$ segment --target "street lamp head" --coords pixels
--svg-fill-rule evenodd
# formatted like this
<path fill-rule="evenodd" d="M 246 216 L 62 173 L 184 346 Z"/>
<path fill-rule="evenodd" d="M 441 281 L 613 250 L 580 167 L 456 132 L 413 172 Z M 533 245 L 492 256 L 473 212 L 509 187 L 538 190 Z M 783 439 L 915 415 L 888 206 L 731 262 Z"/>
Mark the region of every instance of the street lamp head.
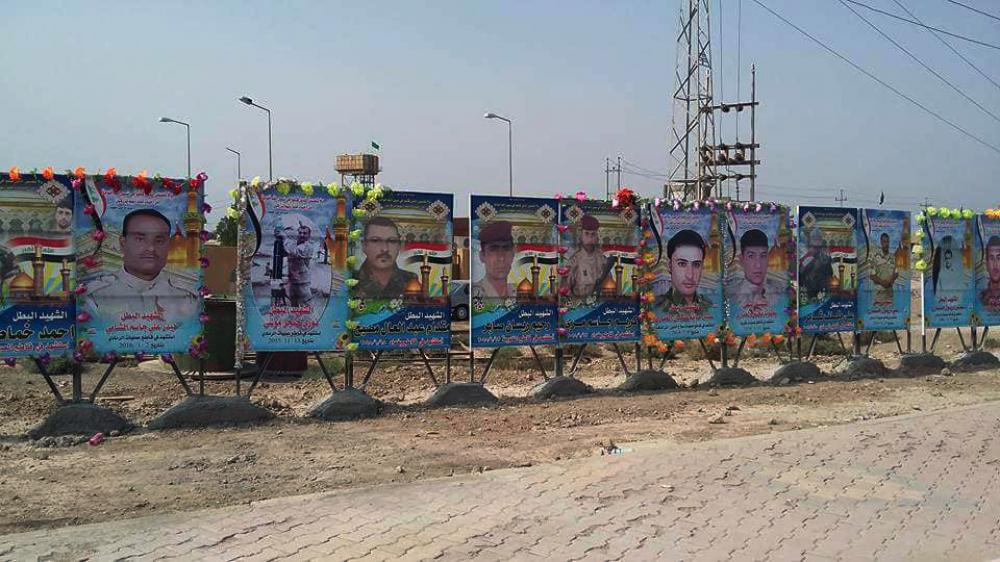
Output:
<path fill-rule="evenodd" d="M 161 117 L 159 120 L 160 123 L 172 123 L 176 121 L 172 119 L 167 117 Z"/>
<path fill-rule="evenodd" d="M 495 119 L 499 117 L 494 113 L 490 112 L 489 112 L 485 114 L 484 113 L 484 118 L 487 119 Z"/>
<path fill-rule="evenodd" d="M 249 105 L 253 105 L 253 100 L 250 98 L 246 96 L 242 96 L 237 100 L 245 104 Z"/>

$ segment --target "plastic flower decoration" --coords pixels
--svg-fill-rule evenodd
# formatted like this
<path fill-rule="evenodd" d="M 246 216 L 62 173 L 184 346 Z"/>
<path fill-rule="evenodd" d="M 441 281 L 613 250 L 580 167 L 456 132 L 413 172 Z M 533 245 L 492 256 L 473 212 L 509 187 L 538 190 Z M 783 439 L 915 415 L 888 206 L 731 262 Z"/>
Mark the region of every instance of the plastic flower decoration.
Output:
<path fill-rule="evenodd" d="M 54 173 L 53 168 L 52 166 L 48 166 L 43 170 L 42 174 L 43 178 L 49 181 L 51 181 L 54 177 Z"/>
<path fill-rule="evenodd" d="M 312 183 L 308 182 L 303 182 L 300 186 L 301 191 L 307 196 L 312 196 L 314 192 L 314 188 Z"/>

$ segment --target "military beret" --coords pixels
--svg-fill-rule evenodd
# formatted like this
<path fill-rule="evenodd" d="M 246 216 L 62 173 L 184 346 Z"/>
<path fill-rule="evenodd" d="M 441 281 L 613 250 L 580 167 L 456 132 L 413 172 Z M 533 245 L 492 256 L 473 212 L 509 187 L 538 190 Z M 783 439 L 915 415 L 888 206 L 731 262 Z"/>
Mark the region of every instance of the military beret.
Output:
<path fill-rule="evenodd" d="M 491 243 L 504 243 L 502 242 L 512 243 L 512 223 L 508 221 L 500 220 L 488 224 L 480 229 L 479 236 L 480 243 L 484 246 Z"/>
<path fill-rule="evenodd" d="M 582 229 L 585 230 L 591 231 L 599 229 L 600 225 L 598 219 L 590 215 L 585 215 L 580 221 Z"/>

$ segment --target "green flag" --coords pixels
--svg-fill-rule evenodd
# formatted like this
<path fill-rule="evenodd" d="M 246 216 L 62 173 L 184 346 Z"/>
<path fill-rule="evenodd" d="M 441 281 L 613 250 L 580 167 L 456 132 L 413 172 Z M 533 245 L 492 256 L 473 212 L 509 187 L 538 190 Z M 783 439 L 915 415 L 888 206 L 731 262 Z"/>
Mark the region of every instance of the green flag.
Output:
<path fill-rule="evenodd" d="M 371 147 L 375 150 L 377 151 L 380 150 L 380 145 L 376 142 L 374 141 L 375 140 L 371 141 Z"/>

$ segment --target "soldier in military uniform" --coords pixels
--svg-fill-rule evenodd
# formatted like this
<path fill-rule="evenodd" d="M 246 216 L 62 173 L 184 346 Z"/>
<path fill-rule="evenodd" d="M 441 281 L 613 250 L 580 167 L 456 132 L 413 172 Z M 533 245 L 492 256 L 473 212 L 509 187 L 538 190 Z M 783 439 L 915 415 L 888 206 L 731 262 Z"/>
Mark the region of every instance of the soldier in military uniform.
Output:
<path fill-rule="evenodd" d="M 163 270 L 168 256 L 171 228 L 170 220 L 154 209 L 138 209 L 127 214 L 122 223 L 122 233 L 120 241 L 123 265 L 121 270 L 105 275 L 88 286 L 86 304 L 95 315 L 111 321 L 121 320 L 124 313 L 144 315 L 155 313 L 166 321 L 181 321 L 198 312 L 199 300 L 198 295 L 175 276 Z"/>
<path fill-rule="evenodd" d="M 980 292 L 980 298 L 983 305 L 987 310 L 994 311 L 1000 311 L 1000 236 L 991 236 L 985 248 L 985 259 L 988 278 L 988 286 Z"/>
<path fill-rule="evenodd" d="M 785 289 L 778 283 L 767 277 L 769 251 L 767 234 L 758 229 L 750 229 L 743 233 L 740 239 L 740 245 L 739 260 L 742 267 L 743 276 L 732 285 L 731 292 L 733 302 L 742 309 L 763 306 L 767 307 L 775 305 L 779 297 Z"/>
<path fill-rule="evenodd" d="M 706 245 L 701 235 L 689 228 L 678 232 L 668 241 L 667 252 L 671 288 L 667 292 L 656 299 L 654 306 L 672 308 L 696 306 L 699 310 L 705 310 L 712 305 L 711 301 L 697 292 L 703 272 Z"/>
<path fill-rule="evenodd" d="M 514 257 L 514 245 L 512 237 L 512 222 L 501 220 L 490 223 L 480 229 L 479 235 L 480 249 L 478 256 L 484 267 L 485 271 L 483 278 L 473 284 L 472 293 L 473 298 L 483 298 L 512 297 L 516 296 L 516 289 L 508 280 Z"/>
<path fill-rule="evenodd" d="M 820 228 L 815 228 L 810 232 L 808 240 L 809 248 L 800 261 L 799 268 L 799 283 L 808 298 L 816 298 L 819 293 L 827 290 L 833 277 L 832 259 L 826 249 L 826 245 Z"/>
<path fill-rule="evenodd" d="M 581 229 L 578 249 L 569 260 L 569 272 L 567 280 L 571 295 L 575 297 L 584 297 L 598 292 L 612 265 L 610 260 L 605 257 L 600 247 L 598 230 L 600 226 L 598 219 L 590 215 L 585 215 L 581 220 Z"/>
<path fill-rule="evenodd" d="M 880 236 L 880 251 L 871 257 L 871 270 L 870 277 L 872 282 L 875 286 L 874 299 L 876 303 L 892 302 L 894 298 L 893 286 L 898 276 L 894 255 L 890 253 L 890 238 L 888 234 L 883 232 Z"/>
<path fill-rule="evenodd" d="M 276 233 L 277 239 L 281 241 L 284 255 L 287 260 L 288 270 L 288 284 L 287 291 L 290 305 L 296 307 L 307 306 L 313 298 L 311 285 L 310 264 L 317 251 L 317 243 L 311 240 L 311 228 L 300 222 L 295 239 L 286 237 L 283 232 Z"/>
<path fill-rule="evenodd" d="M 407 283 L 416 278 L 416 274 L 400 269 L 396 264 L 402 243 L 397 225 L 391 218 L 376 216 L 366 222 L 363 234 L 362 248 L 366 257 L 361 267 L 358 277 L 358 283 L 355 288 L 355 294 L 367 298 L 392 299 L 402 298 Z"/>

